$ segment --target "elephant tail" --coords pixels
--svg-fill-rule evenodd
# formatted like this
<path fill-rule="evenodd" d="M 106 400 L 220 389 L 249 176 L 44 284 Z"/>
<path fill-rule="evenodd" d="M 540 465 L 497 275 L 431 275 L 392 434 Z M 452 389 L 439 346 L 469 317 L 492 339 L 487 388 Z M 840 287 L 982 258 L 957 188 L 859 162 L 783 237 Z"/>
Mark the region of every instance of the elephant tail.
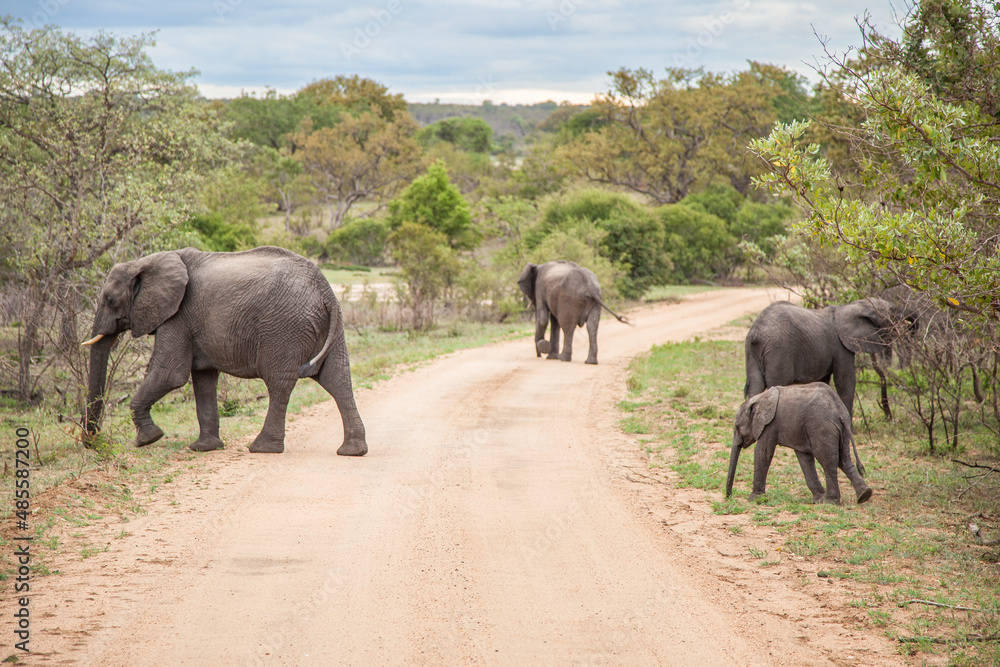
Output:
<path fill-rule="evenodd" d="M 613 316 L 619 321 L 630 326 L 636 326 L 631 322 L 625 317 L 619 315 L 613 311 L 598 297 L 598 303 Z"/>
<path fill-rule="evenodd" d="M 332 304 L 328 303 L 327 308 L 329 315 L 329 324 L 328 333 L 324 344 L 321 350 L 311 359 L 305 364 L 300 367 L 298 373 L 300 378 L 316 376 L 328 352 L 339 335 L 343 336 L 343 316 L 338 304 L 334 301 Z"/>

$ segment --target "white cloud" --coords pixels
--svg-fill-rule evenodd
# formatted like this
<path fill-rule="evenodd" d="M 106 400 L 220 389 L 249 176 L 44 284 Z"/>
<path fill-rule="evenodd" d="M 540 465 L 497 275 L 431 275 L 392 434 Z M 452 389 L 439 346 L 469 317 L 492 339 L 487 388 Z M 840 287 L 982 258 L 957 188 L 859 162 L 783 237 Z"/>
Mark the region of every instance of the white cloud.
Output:
<path fill-rule="evenodd" d="M 159 67 L 175 70 L 198 69 L 202 74 L 195 80 L 205 95 L 225 95 L 272 86 L 281 91 L 295 91 L 316 78 L 355 73 L 373 78 L 412 99 L 474 98 L 484 79 L 509 98 L 494 95 L 494 102 L 523 103 L 526 95 L 539 95 L 535 101 L 590 98 L 607 87 L 607 72 L 623 67 L 644 67 L 660 74 L 666 66 L 703 67 L 714 72 L 743 69 L 749 59 L 784 65 L 810 76 L 809 63 L 822 55 L 823 49 L 812 28 L 829 38 L 829 48 L 840 52 L 859 41 L 855 19 L 871 7 L 876 24 L 892 32 L 890 0 L 845 0 L 837 5 L 791 0 L 709 0 L 699 3 L 670 0 L 372 0 L 335 4 L 313 0 L 268 4 L 251 0 L 186 0 L 156 4 L 87 0 L 68 0 L 50 19 L 68 30 L 88 33 L 100 28 L 128 34 L 161 27 L 152 56 Z M 8 0 L 6 12 L 29 19 L 39 11 L 41 0 Z M 213 7 L 216 1 L 233 7 L 220 18 Z"/>

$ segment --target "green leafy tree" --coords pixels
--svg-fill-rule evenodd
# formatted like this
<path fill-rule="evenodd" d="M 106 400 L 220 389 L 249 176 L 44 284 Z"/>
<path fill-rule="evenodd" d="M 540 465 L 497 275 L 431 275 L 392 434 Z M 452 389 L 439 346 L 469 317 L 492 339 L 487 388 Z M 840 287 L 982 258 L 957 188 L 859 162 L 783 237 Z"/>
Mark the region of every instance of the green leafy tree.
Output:
<path fill-rule="evenodd" d="M 443 233 L 452 247 L 459 249 L 467 249 L 474 246 L 475 240 L 468 204 L 459 191 L 449 180 L 446 168 L 441 161 L 432 164 L 424 175 L 417 178 L 389 205 L 389 223 L 395 230 L 405 222 L 412 222 L 426 226 Z"/>
<path fill-rule="evenodd" d="M 405 219 L 390 235 L 389 240 L 392 255 L 400 267 L 401 275 L 406 284 L 406 300 L 411 309 L 413 330 L 422 330 L 433 326 L 435 303 L 458 276 L 461 267 L 455 252 L 450 245 L 448 236 L 442 232 L 426 225 Z"/>
<path fill-rule="evenodd" d="M 420 150 L 412 136 L 417 129 L 415 121 L 405 112 L 397 113 L 393 121 L 371 111 L 361 111 L 358 115 L 346 114 L 336 126 L 313 131 L 310 123 L 305 122 L 295 136 L 295 143 L 301 147 L 295 154 L 315 190 L 330 209 L 330 229 L 337 229 L 354 206 L 361 201 L 373 202 L 379 209 L 411 180 L 420 165 Z"/>
<path fill-rule="evenodd" d="M 743 192 L 748 190 L 754 166 L 743 159 L 747 140 L 765 135 L 779 115 L 776 104 L 787 99 L 790 90 L 801 86 L 801 81 L 786 71 L 772 66 L 752 63 L 749 70 L 731 75 L 712 74 L 697 70 L 668 68 L 666 78 L 658 79 L 648 70 L 623 68 L 613 73 L 611 89 L 594 103 L 593 108 L 603 115 L 603 126 L 566 145 L 560 153 L 583 176 L 591 181 L 626 187 L 664 204 L 677 202 L 721 176 Z"/>
<path fill-rule="evenodd" d="M 171 241 L 198 185 L 200 173 L 236 155 L 233 145 L 221 136 L 214 114 L 197 97 L 187 80 L 193 73 L 173 73 L 157 69 L 145 51 L 154 44 L 151 36 L 119 37 L 101 32 L 85 39 L 52 26 L 28 31 L 11 18 L 0 19 L 0 202 L 0 245 L 7 248 L 0 274 L 5 285 L 23 290 L 28 304 L 19 343 L 18 395 L 26 401 L 35 397 L 32 367 L 53 301 L 59 299 L 65 333 L 76 338 L 76 310 L 70 300 L 60 299 L 85 284 L 91 290 L 99 281 L 98 270 L 107 266 L 111 253 L 141 246 L 152 250 Z"/>
<path fill-rule="evenodd" d="M 909 15 L 900 40 L 886 38 L 867 22 L 862 25 L 864 47 L 856 60 L 834 59 L 839 82 L 862 121 L 854 126 L 836 126 L 817 121 L 825 134 L 840 139 L 838 147 L 850 160 L 831 159 L 826 145 L 813 140 L 812 128 L 802 121 L 777 126 L 769 136 L 750 145 L 770 170 L 758 181 L 776 193 L 790 193 L 805 210 L 806 218 L 796 227 L 805 236 L 837 250 L 869 285 L 903 284 L 952 312 L 963 348 L 942 371 L 953 387 L 930 396 L 936 409 L 949 414 L 951 447 L 956 447 L 963 373 L 970 366 L 983 372 L 973 375 L 976 399 L 990 400 L 993 432 L 1000 431 L 1000 388 L 995 371 L 1000 360 L 1000 280 L 1000 166 L 996 143 L 1000 128 L 996 72 L 1000 67 L 1000 30 L 995 9 L 971 0 L 925 0 Z M 918 382 L 908 387 L 918 399 L 923 396 Z M 985 376 L 989 390 L 982 392 L 977 383 Z M 923 420 L 927 403 L 915 408 Z M 933 448 L 934 416 L 928 428 Z"/>

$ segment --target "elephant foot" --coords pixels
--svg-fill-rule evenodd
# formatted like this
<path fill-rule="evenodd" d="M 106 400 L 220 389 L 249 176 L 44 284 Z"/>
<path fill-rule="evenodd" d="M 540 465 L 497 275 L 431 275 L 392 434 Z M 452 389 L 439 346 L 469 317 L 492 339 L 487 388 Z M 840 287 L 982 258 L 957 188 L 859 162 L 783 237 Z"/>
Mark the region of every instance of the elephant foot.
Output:
<path fill-rule="evenodd" d="M 275 440 L 264 436 L 260 433 L 249 447 L 249 451 L 253 453 L 282 453 L 284 450 L 284 444 L 283 440 Z"/>
<path fill-rule="evenodd" d="M 156 424 L 149 424 L 138 428 L 135 444 L 136 447 L 143 447 L 157 441 L 163 437 L 164 433 Z"/>
<path fill-rule="evenodd" d="M 224 448 L 224 444 L 219 437 L 208 435 L 201 435 L 197 440 L 189 445 L 189 450 L 201 452 L 206 452 Z"/>
<path fill-rule="evenodd" d="M 862 504 L 866 502 L 870 499 L 873 492 L 871 488 L 866 485 L 865 487 L 860 490 L 857 494 L 857 503 Z"/>
<path fill-rule="evenodd" d="M 597 361 L 596 357 L 591 358 L 589 357 L 585 362 L 586 364 L 597 365 Z"/>
<path fill-rule="evenodd" d="M 840 498 L 833 498 L 828 496 L 824 496 L 819 502 L 819 504 L 841 505 Z"/>
<path fill-rule="evenodd" d="M 753 501 L 762 495 L 763 495 L 763 493 L 757 492 L 751 492 L 751 493 L 748 497 L 748 501 Z"/>
<path fill-rule="evenodd" d="M 572 357 L 570 356 L 572 355 L 563 355 L 558 357 L 561 361 L 567 362 L 571 362 Z"/>
<path fill-rule="evenodd" d="M 549 353 L 546 357 L 546 359 L 553 360 L 559 360 L 561 359 L 560 355 L 559 355 L 555 353 Z"/>
<path fill-rule="evenodd" d="M 364 456 L 368 451 L 368 447 L 366 441 L 362 439 L 353 439 L 349 440 L 346 440 L 337 451 L 337 454 L 341 456 Z"/>
<path fill-rule="evenodd" d="M 549 354 L 551 351 L 551 344 L 548 340 L 542 339 L 536 341 L 536 349 L 538 354 Z"/>

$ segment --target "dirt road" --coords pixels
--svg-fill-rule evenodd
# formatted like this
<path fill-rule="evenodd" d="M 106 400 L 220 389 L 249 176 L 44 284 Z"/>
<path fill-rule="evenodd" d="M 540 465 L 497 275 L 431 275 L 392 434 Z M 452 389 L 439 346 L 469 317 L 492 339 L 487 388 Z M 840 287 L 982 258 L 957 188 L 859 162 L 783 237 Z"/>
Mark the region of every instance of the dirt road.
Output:
<path fill-rule="evenodd" d="M 701 294 L 681 304 L 652 307 L 633 313 L 634 329 L 608 319 L 601 323 L 599 366 L 585 366 L 586 333 L 577 334 L 577 359 L 568 364 L 536 358 L 528 339 L 458 353 L 397 377 L 359 395 L 359 406 L 367 427 L 370 453 L 360 460 L 335 456 L 342 433 L 333 401 L 316 406 L 290 423 L 283 455 L 252 455 L 231 444 L 159 492 L 147 513 L 125 525 L 131 536 L 112 542 L 109 551 L 62 565 L 60 575 L 38 580 L 31 664 L 146 665 L 812 665 L 897 664 L 887 641 L 846 627 L 845 619 L 770 571 L 757 573 L 743 550 L 726 547 L 724 531 L 699 494 L 671 494 L 626 479 L 639 447 L 619 430 L 614 405 L 623 395 L 628 359 L 657 343 L 690 338 L 785 296 L 761 290 L 728 290 Z"/>

